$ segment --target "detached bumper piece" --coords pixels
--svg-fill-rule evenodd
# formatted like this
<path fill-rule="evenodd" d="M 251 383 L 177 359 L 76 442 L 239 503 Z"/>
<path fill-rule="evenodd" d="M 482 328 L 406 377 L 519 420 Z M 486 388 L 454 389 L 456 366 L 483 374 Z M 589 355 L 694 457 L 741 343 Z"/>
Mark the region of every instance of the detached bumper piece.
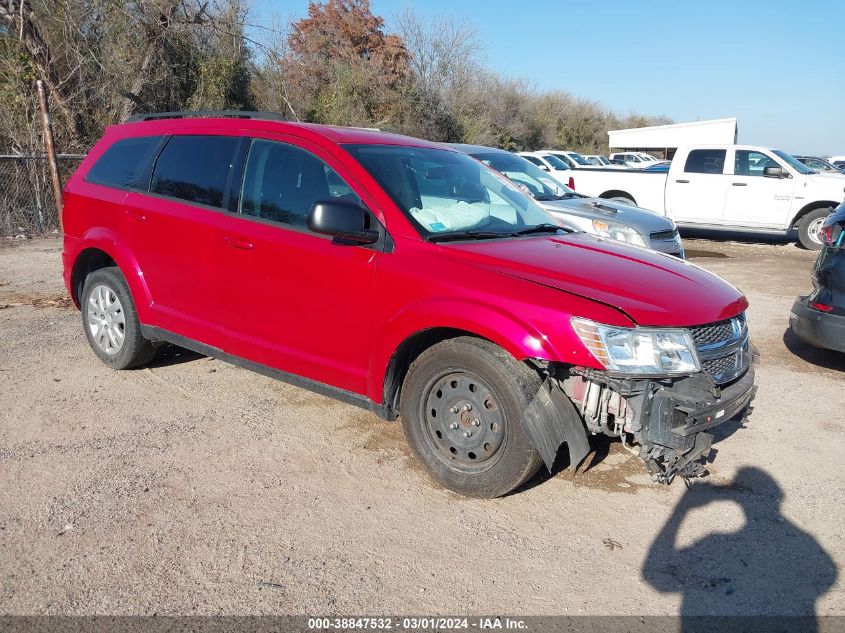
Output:
<path fill-rule="evenodd" d="M 750 404 L 756 391 L 754 383 L 754 369 L 751 365 L 744 375 L 731 384 L 723 388 L 715 387 L 712 381 L 702 374 L 678 381 L 670 386 L 651 384 L 657 388 L 649 389 L 645 398 L 641 419 L 640 439 L 640 456 L 645 460 L 647 468 L 657 482 L 670 483 L 677 474 L 688 479 L 706 474 L 700 460 L 708 456 L 711 449 L 712 437 L 706 430 L 734 418 Z"/>
<path fill-rule="evenodd" d="M 790 317 L 790 327 L 797 337 L 816 347 L 842 352 L 845 352 L 845 316 L 829 312 L 825 312 L 811 308 L 807 304 L 808 298 L 797 299 L 793 305 Z"/>

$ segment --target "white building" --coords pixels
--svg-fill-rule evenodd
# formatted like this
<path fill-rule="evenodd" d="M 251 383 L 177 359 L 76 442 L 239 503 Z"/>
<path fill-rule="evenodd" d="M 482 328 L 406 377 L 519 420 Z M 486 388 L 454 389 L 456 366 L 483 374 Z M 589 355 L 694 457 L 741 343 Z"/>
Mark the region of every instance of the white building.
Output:
<path fill-rule="evenodd" d="M 708 144 L 735 144 L 737 140 L 737 121 L 735 117 L 720 119 L 608 131 L 609 145 L 612 151 L 644 151 L 661 154 L 665 158 L 671 158 L 677 148 L 681 146 Z"/>

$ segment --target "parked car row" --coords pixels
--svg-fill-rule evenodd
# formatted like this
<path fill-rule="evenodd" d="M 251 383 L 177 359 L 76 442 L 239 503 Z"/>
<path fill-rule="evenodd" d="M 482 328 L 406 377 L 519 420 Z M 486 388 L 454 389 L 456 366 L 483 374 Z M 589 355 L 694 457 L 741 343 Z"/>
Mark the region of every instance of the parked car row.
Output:
<path fill-rule="evenodd" d="M 673 219 L 678 226 L 722 230 L 787 234 L 795 230 L 802 245 L 810 249 L 821 249 L 819 230 L 832 209 L 840 204 L 845 196 L 845 177 L 838 174 L 819 174 L 783 151 L 744 145 L 710 145 L 678 148 L 668 170 L 655 173 L 647 170 L 615 171 L 597 169 L 573 171 L 568 183 L 570 188 L 587 195 L 616 200 L 655 211 Z"/>
<path fill-rule="evenodd" d="M 179 345 L 365 408 L 390 421 L 399 416 L 412 449 L 433 480 L 461 494 L 484 497 L 504 495 L 529 479 L 543 463 L 550 469 L 564 444 L 570 467 L 577 468 L 589 451 L 589 435 L 615 436 L 640 457 L 655 481 L 700 476 L 714 437 L 707 431 L 745 411 L 756 390 L 744 295 L 730 284 L 682 259 L 569 228 L 576 223 L 599 231 L 624 218 L 642 219 L 640 210 L 576 195 L 518 156 L 487 148 L 454 147 L 376 131 L 286 122 L 240 111 L 235 116 L 146 115 L 108 130 L 65 185 L 63 275 L 92 351 L 111 368 L 124 369 L 149 363 L 164 342 Z M 674 234 L 672 220 L 654 215 L 655 226 Z"/>
<path fill-rule="evenodd" d="M 840 155 L 836 156 L 827 157 L 827 161 L 836 167 L 843 169 L 845 169 L 845 155 Z"/>
<path fill-rule="evenodd" d="M 672 220 L 647 210 L 618 202 L 589 197 L 576 193 L 562 183 L 554 179 L 532 162 L 524 157 L 499 149 L 475 145 L 453 144 L 452 146 L 466 153 L 499 172 L 508 178 L 565 225 L 600 237 L 648 248 L 684 258 L 684 251 L 677 228 Z"/>
<path fill-rule="evenodd" d="M 794 158 L 811 169 L 820 173 L 845 173 L 845 163 L 841 168 L 835 165 L 822 158 L 810 156 L 795 155 Z"/>

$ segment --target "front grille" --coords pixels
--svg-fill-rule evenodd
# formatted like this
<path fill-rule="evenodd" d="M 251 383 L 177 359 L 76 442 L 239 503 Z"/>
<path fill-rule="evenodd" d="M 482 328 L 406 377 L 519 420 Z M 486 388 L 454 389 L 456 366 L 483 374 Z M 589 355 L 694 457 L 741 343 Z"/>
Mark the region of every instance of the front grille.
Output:
<path fill-rule="evenodd" d="M 735 354 L 730 354 L 730 355 L 709 360 L 702 361 L 702 370 L 715 379 L 723 375 L 736 369 L 736 359 Z"/>
<path fill-rule="evenodd" d="M 741 314 L 734 318 L 706 325 L 690 328 L 691 334 L 699 353 L 702 370 L 706 373 L 718 384 L 723 384 L 731 381 L 744 373 L 748 366 L 750 359 L 748 337 L 745 319 L 745 315 Z"/>
<path fill-rule="evenodd" d="M 691 328 L 692 337 L 697 346 L 708 346 L 730 340 L 734 335 L 734 330 L 731 319 L 702 326 Z"/>
<path fill-rule="evenodd" d="M 678 234 L 677 228 L 668 230 L 653 232 L 650 235 L 650 239 L 653 241 L 662 241 L 674 239 Z"/>

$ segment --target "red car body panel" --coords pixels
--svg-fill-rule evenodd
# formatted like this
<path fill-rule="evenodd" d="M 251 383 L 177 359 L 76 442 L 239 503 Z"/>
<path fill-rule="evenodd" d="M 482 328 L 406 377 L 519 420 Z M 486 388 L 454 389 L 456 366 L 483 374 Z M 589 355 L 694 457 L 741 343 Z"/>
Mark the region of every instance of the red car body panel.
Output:
<path fill-rule="evenodd" d="M 341 147 L 345 143 L 392 144 L 452 150 L 423 140 L 362 130 L 255 120 L 186 119 L 153 121 L 112 127 L 71 178 L 65 189 L 64 279 L 72 296 L 78 300 L 71 273 L 82 252 L 93 247 L 113 258 L 128 281 L 141 322 L 253 362 L 365 396 L 378 405 L 382 403 L 385 377 L 391 358 L 408 338 L 434 328 L 453 328 L 488 338 L 519 359 L 535 358 L 603 369 L 573 332 L 568 319 L 576 316 L 612 325 L 691 326 L 730 318 L 748 307 L 744 296 L 726 282 L 682 260 L 577 234 L 464 243 L 430 243 L 425 240 L 369 173 Z M 339 244 L 308 231 L 143 192 L 116 189 L 84 181 L 89 168 L 113 141 L 131 136 L 189 134 L 243 135 L 288 142 L 316 154 L 343 178 L 388 231 L 394 247 L 389 251 Z"/>

